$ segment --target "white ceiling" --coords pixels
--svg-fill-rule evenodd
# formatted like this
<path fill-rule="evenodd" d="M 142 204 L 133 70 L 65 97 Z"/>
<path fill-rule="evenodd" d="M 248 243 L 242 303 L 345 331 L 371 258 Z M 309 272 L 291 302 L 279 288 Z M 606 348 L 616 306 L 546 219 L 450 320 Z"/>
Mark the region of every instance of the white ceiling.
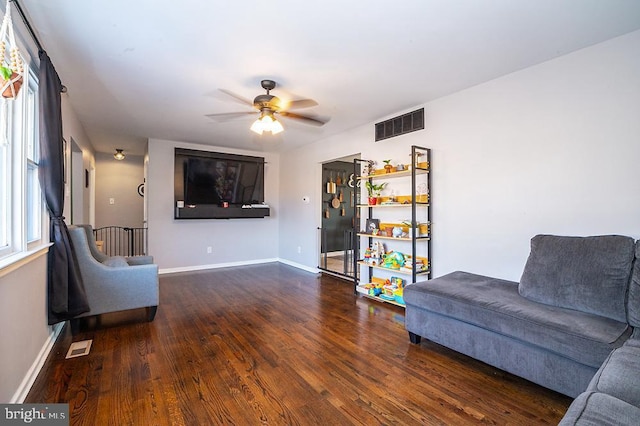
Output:
<path fill-rule="evenodd" d="M 169 2 L 165 0 L 19 0 L 68 90 L 68 98 L 97 151 L 112 152 L 117 146 L 132 154 L 142 154 L 147 137 L 250 149 L 281 150 L 301 146 L 366 123 L 370 123 L 437 98 L 640 28 L 640 0 L 377 0 L 361 1 L 327 0 L 318 3 L 296 0 L 250 1 L 186 0 Z M 284 98 L 313 98 L 320 106 L 296 111 L 331 118 L 329 123 L 319 128 L 284 119 L 285 132 L 278 136 L 259 138 L 249 131 L 253 116 L 221 123 L 208 119 L 205 114 L 251 110 L 217 89 L 223 88 L 250 99 L 263 92 L 259 80 L 272 78 L 280 85 L 271 93 Z"/>

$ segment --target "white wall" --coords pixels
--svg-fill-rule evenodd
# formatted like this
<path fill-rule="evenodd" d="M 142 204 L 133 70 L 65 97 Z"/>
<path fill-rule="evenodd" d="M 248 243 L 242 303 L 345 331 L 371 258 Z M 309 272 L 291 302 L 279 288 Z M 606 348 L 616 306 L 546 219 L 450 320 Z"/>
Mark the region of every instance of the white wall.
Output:
<path fill-rule="evenodd" d="M 640 238 L 640 180 L 637 173 L 640 142 L 640 31 L 626 35 L 425 104 L 426 129 L 380 142 L 374 142 L 374 122 L 349 132 L 282 155 L 281 162 L 289 167 L 281 169 L 281 217 L 283 225 L 280 232 L 280 257 L 309 266 L 316 266 L 316 227 L 320 220 L 318 177 L 319 163 L 354 152 L 362 152 L 362 157 L 379 161 L 390 157 L 398 161 L 408 158 L 411 143 L 432 148 L 433 247 L 434 275 L 439 276 L 454 270 L 464 270 L 518 281 L 529 251 L 529 239 L 536 234 L 590 235 L 616 233 Z M 314 195 L 311 205 L 304 205 L 300 200 L 304 194 Z M 294 250 L 302 245 L 302 255 Z"/>
<path fill-rule="evenodd" d="M 3 325 L 0 329 L 0 386 L 0 402 L 17 402 L 18 394 L 26 390 L 21 386 L 24 380 L 36 379 L 30 376 L 35 372 L 33 367 L 34 361 L 44 361 L 41 352 L 44 347 L 50 346 L 50 341 L 53 330 L 47 326 L 46 283 L 46 250 L 37 256 L 28 263 L 10 271 L 0 271 L 0 317 Z"/>
<path fill-rule="evenodd" d="M 144 182 L 144 156 L 126 155 L 125 159 L 120 161 L 115 160 L 112 153 L 96 153 L 96 198 L 95 205 L 96 215 L 95 227 L 98 228 L 107 226 L 142 227 L 144 218 L 144 199 L 138 193 L 137 187 Z M 110 199 L 114 199 L 114 204 L 110 204 Z"/>
<path fill-rule="evenodd" d="M 322 163 L 360 153 L 365 147 L 362 141 L 371 140 L 373 136 L 373 126 L 367 126 L 340 135 L 297 150 L 281 154 L 280 163 L 287 166 L 280 169 L 280 216 L 279 255 L 282 260 L 299 266 L 313 269 L 318 266 L 320 243 L 319 227 L 321 227 L 322 182 Z M 307 195 L 311 201 L 307 204 L 301 200 Z"/>
<path fill-rule="evenodd" d="M 149 254 L 153 255 L 162 272 L 204 268 L 235 264 L 254 263 L 278 259 L 279 205 L 278 192 L 280 163 L 278 154 L 245 151 L 180 142 L 150 139 L 148 150 L 149 161 L 148 168 L 148 178 L 145 195 L 148 199 Z M 231 153 L 265 157 L 265 201 L 271 206 L 271 216 L 260 219 L 218 219 L 174 220 L 174 187 L 173 176 L 175 147 L 200 150 Z M 213 253 L 208 254 L 206 250 L 211 245 Z"/>

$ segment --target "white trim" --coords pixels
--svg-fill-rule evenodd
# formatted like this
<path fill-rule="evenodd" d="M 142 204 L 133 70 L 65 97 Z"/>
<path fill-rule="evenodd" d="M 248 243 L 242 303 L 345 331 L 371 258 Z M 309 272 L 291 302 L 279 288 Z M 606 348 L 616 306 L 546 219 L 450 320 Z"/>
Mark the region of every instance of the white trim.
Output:
<path fill-rule="evenodd" d="M 28 393 L 33 385 L 58 337 L 65 323 L 61 322 L 51 327 L 51 331 L 43 346 L 31 367 L 28 371 L 19 387 L 9 402 L 12 404 L 18 404 L 23 403 Z"/>
<path fill-rule="evenodd" d="M 245 266 L 268 263 L 278 262 L 313 273 L 320 273 L 319 269 L 310 267 L 284 259 L 278 258 L 274 258 L 270 259 L 261 259 L 249 261 L 243 261 L 214 264 L 191 266 L 186 267 L 168 268 L 159 269 L 159 275 L 183 272 L 187 272 L 211 269 L 215 269 L 229 267 Z"/>
<path fill-rule="evenodd" d="M 192 266 L 172 268 L 167 268 L 159 269 L 159 275 L 183 272 L 197 271 L 201 270 L 214 269 L 229 267 L 244 266 L 259 264 L 277 262 L 280 260 L 276 258 L 270 259 L 260 259 L 248 261 L 229 262 L 225 263 Z"/>
<path fill-rule="evenodd" d="M 280 258 L 278 261 L 284 264 L 294 267 L 298 269 L 304 270 L 308 272 L 315 273 L 320 273 L 321 271 L 317 268 L 313 267 L 309 267 L 305 265 L 285 259 Z"/>
<path fill-rule="evenodd" d="M 321 273 L 325 275 L 329 275 L 338 279 L 344 280 L 345 281 L 353 281 L 353 277 L 337 273 L 333 271 L 327 270 L 326 269 L 321 271 Z"/>
<path fill-rule="evenodd" d="M 32 250 L 20 252 L 10 256 L 8 256 L 0 260 L 0 278 L 16 270 L 38 258 L 48 253 L 49 247 L 53 245 L 53 243 L 47 243 Z"/>

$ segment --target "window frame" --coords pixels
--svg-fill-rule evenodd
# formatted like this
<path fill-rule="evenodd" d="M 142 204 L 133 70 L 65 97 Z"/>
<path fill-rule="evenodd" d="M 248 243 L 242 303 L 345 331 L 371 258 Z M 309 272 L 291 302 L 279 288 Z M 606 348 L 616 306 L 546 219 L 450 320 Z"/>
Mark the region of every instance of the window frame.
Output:
<path fill-rule="evenodd" d="M 5 142 L 1 134 L 0 137 L 0 211 L 0 249 L 0 258 L 11 254 L 12 250 L 12 237 L 13 231 L 11 228 L 13 221 L 13 209 L 11 208 L 13 197 L 13 160 L 13 143 L 9 140 L 10 128 L 13 121 L 9 120 L 5 129 L 7 136 L 7 140 Z M 5 116 L 9 117 L 13 116 L 12 112 L 13 106 L 7 102 L 4 106 L 0 106 L 0 120 L 4 120 Z"/>
<path fill-rule="evenodd" d="M 44 208 L 43 195 L 38 178 L 40 157 L 39 134 L 39 110 L 38 97 L 39 81 L 34 72 L 30 68 L 27 73 L 29 77 L 22 89 L 27 89 L 25 93 L 23 114 L 24 138 L 25 186 L 25 203 L 24 210 L 26 214 L 24 227 L 27 249 L 31 249 L 42 244 L 44 225 Z M 35 233 L 31 234 L 32 228 Z"/>

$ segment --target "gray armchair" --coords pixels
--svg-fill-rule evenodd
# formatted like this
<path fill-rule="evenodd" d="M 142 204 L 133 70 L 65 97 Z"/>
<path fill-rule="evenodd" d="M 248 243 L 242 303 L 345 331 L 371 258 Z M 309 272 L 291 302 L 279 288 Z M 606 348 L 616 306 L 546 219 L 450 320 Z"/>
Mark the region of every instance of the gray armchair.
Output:
<path fill-rule="evenodd" d="M 79 268 L 84 284 L 90 307 L 90 311 L 75 318 L 94 316 L 106 313 L 142 308 L 147 308 L 147 321 L 153 321 L 159 302 L 158 266 L 152 263 L 142 264 L 129 263 L 126 258 L 117 256 L 109 257 L 101 253 L 93 246 L 101 261 L 96 258 L 87 238 L 89 234 L 93 241 L 93 233 L 90 227 L 82 226 L 69 226 L 71 239 L 77 258 Z M 151 256 L 136 256 L 137 260 L 152 260 Z M 72 322 L 72 327 L 77 328 L 78 322 Z"/>

